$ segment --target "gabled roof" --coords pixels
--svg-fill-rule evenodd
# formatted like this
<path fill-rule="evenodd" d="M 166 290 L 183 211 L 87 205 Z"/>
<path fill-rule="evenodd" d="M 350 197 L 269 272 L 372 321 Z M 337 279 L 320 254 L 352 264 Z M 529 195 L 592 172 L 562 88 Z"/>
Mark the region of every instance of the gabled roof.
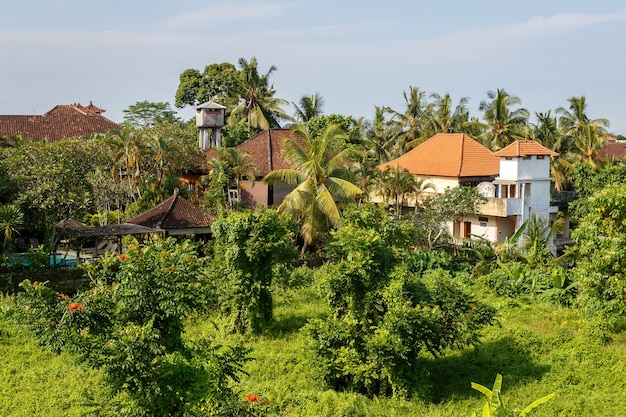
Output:
<path fill-rule="evenodd" d="M 415 175 L 459 178 L 468 177 L 481 177 L 497 175 L 499 171 L 499 159 L 492 154 L 490 150 L 482 145 L 472 138 L 462 133 L 439 133 L 400 157 L 378 166 L 379 170 L 383 170 L 388 166 L 395 167 L 399 165 Z"/>
<path fill-rule="evenodd" d="M 262 132 L 242 143 L 235 148 L 239 151 L 245 151 L 249 152 L 252 162 L 257 166 L 257 177 L 263 177 L 274 170 L 289 168 L 289 164 L 284 160 L 282 153 L 284 146 L 285 138 L 289 139 L 299 141 L 299 137 L 289 129 L 270 129 Z M 216 149 L 209 149 L 206 153 L 207 159 L 218 156 Z"/>
<path fill-rule="evenodd" d="M 598 154 L 596 159 L 600 160 L 604 160 L 608 158 L 613 158 L 619 161 L 626 158 L 626 142 L 609 142 L 601 149 Z"/>
<path fill-rule="evenodd" d="M 192 204 L 187 200 L 179 195 L 177 190 L 171 197 L 154 207 L 126 221 L 128 223 L 145 226 L 150 228 L 167 229 L 203 228 L 211 226 L 212 217 L 202 209 Z"/>
<path fill-rule="evenodd" d="M 494 156 L 501 157 L 521 157 L 535 155 L 541 155 L 558 156 L 558 153 L 555 152 L 532 140 L 519 140 L 494 153 Z"/>
<path fill-rule="evenodd" d="M 42 139 L 50 141 L 55 141 L 67 138 L 88 137 L 95 133 L 105 133 L 112 129 L 120 129 L 118 124 L 101 115 L 105 111 L 90 103 L 87 107 L 79 104 L 65 105 L 58 105 L 43 115 L 0 115 L 0 134 L 7 136 L 20 136 L 24 139 Z"/>

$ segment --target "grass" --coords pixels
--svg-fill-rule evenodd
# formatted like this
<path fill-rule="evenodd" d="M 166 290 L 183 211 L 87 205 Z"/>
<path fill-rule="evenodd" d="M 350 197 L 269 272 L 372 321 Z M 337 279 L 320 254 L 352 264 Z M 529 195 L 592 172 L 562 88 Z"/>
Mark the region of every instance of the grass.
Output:
<path fill-rule="evenodd" d="M 282 291 L 275 302 L 275 323 L 262 334 L 239 339 L 251 347 L 254 360 L 244 366 L 247 373 L 235 387 L 244 399 L 247 393 L 262 395 L 268 402 L 266 408 L 270 415 L 291 416 L 394 416 L 469 417 L 473 411 L 479 413 L 484 402 L 482 395 L 471 389 L 470 382 L 477 382 L 491 388 L 497 372 L 503 375 L 502 399 L 509 408 L 521 409 L 540 397 L 555 391 L 556 397 L 533 412 L 532 416 L 611 416 L 626 415 L 626 349 L 626 333 L 608 335 L 601 326 L 580 316 L 577 311 L 529 299 L 514 300 L 485 295 L 487 301 L 499 309 L 499 324 L 486 329 L 481 346 L 455 351 L 436 359 L 424 357 L 424 365 L 431 375 L 432 401 L 375 398 L 371 399 L 352 393 L 339 393 L 328 390 L 317 377 L 315 358 L 309 348 L 309 343 L 299 330 L 311 317 L 323 317 L 329 312 L 311 287 L 295 291 Z M 1 416 L 76 416 L 85 414 L 96 407 L 93 400 L 101 394 L 99 386 L 101 375 L 96 371 L 83 369 L 65 355 L 56 355 L 42 351 L 24 331 L 12 323 L 11 316 L 14 300 L 7 297 L 0 300 L 0 409 Z M 189 321 L 188 338 L 206 337 L 224 341 L 234 338 L 217 331 L 211 319 L 196 319 Z"/>

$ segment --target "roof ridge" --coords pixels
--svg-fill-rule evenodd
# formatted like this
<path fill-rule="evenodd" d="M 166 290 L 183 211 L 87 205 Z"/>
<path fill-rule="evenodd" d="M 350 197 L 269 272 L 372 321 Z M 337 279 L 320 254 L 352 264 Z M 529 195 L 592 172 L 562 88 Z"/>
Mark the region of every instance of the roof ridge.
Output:
<path fill-rule="evenodd" d="M 464 149 L 465 141 L 464 139 L 465 135 L 463 134 L 461 134 L 460 139 L 461 142 L 460 147 L 460 158 L 459 169 L 457 175 L 459 177 L 460 177 L 462 172 L 464 159 Z"/>

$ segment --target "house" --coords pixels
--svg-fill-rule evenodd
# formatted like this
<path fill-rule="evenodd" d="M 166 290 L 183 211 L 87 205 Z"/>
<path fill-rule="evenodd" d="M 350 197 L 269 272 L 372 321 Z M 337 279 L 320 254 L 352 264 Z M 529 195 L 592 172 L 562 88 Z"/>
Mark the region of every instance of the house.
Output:
<path fill-rule="evenodd" d="M 162 231 L 168 236 L 193 235 L 200 237 L 209 237 L 211 230 L 212 216 L 200 208 L 192 204 L 180 195 L 178 189 L 169 198 L 152 208 L 138 215 L 126 220 L 127 224 L 138 225 Z"/>
<path fill-rule="evenodd" d="M 547 218 L 559 208 L 550 205 L 550 158 L 558 154 L 533 141 L 518 141 L 499 151 L 494 153 L 467 135 L 460 133 L 442 133 L 434 136 L 417 147 L 398 158 L 380 165 L 379 169 L 383 170 L 388 166 L 401 167 L 433 183 L 437 192 L 442 193 L 447 187 L 468 186 L 477 187 L 479 192 L 487 198 L 487 202 L 481 206 L 479 215 L 466 217 L 449 225 L 450 235 L 454 238 L 469 238 L 473 235 L 481 236 L 493 242 L 502 242 L 513 234 L 533 212 Z M 415 205 L 414 201 L 408 204 Z"/>
<path fill-rule="evenodd" d="M 262 181 L 263 177 L 274 170 L 290 168 L 282 155 L 285 139 L 300 140 L 290 129 L 270 129 L 261 132 L 250 139 L 242 143 L 235 148 L 239 152 L 249 152 L 250 160 L 256 167 L 256 173 L 255 180 L 242 180 L 241 195 L 236 195 L 237 189 L 229 190 L 229 200 L 240 200 L 247 203 L 250 207 L 265 206 L 278 206 L 294 187 L 284 184 L 268 185 Z M 211 148 L 205 152 L 207 159 L 220 156 L 216 148 Z M 193 182 L 187 175 L 186 181 Z"/>
<path fill-rule="evenodd" d="M 20 137 L 26 140 L 44 140 L 52 142 L 67 138 L 88 137 L 95 133 L 105 133 L 111 130 L 121 128 L 118 124 L 101 115 L 106 111 L 90 103 L 86 107 L 80 104 L 58 105 L 43 115 L 0 115 L 0 135 L 8 137 Z"/>

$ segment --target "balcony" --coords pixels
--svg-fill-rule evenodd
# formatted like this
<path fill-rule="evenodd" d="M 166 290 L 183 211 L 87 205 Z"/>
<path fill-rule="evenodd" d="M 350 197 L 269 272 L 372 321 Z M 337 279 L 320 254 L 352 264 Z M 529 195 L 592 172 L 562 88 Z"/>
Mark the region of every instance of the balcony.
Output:
<path fill-rule="evenodd" d="M 522 202 L 520 198 L 487 198 L 487 202 L 479 207 L 480 213 L 488 216 L 505 217 L 522 214 Z"/>

